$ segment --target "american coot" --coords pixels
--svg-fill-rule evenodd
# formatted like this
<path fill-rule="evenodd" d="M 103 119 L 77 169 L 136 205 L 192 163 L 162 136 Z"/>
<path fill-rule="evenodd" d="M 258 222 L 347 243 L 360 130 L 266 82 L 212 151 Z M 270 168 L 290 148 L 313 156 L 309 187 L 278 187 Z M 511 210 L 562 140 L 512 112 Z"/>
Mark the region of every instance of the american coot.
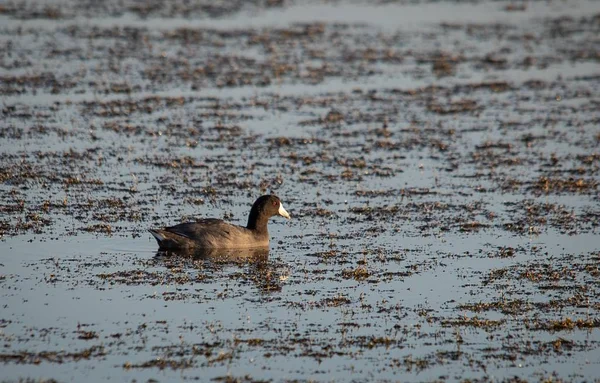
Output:
<path fill-rule="evenodd" d="M 267 226 L 269 218 L 275 215 L 280 215 L 290 220 L 290 215 L 283 207 L 279 198 L 274 195 L 263 195 L 256 200 L 251 209 L 246 227 L 231 224 L 219 219 L 201 219 L 195 222 L 183 223 L 162 229 L 149 229 L 150 233 L 154 236 L 158 243 L 160 250 L 176 250 L 213 249 L 232 249 L 262 247 L 269 247 L 269 236 Z"/>

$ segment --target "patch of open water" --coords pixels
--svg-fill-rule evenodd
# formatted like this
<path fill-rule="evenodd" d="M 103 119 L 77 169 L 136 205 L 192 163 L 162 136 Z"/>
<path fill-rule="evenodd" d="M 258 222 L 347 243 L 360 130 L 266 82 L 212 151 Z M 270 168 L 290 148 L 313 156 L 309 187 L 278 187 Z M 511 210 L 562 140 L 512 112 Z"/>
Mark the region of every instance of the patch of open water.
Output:
<path fill-rule="evenodd" d="M 51 379 L 61 381 L 242 379 L 247 380 L 492 380 L 560 378 L 575 381 L 595 379 L 600 360 L 598 194 L 598 78 L 595 2 L 553 2 L 530 2 L 519 12 L 497 2 L 333 6 L 319 3 L 257 12 L 251 20 L 245 12 L 216 20 L 134 16 L 130 11 L 94 18 L 17 20 L 1 14 L 3 52 L 0 138 L 0 286 L 3 306 L 0 322 L 2 380 Z M 146 229 L 198 217 L 220 217 L 243 224 L 253 198 L 267 192 L 278 193 L 293 218 L 290 223 L 275 219 L 270 223 L 271 245 L 268 261 L 230 264 L 190 258 L 154 258 L 156 246 Z"/>

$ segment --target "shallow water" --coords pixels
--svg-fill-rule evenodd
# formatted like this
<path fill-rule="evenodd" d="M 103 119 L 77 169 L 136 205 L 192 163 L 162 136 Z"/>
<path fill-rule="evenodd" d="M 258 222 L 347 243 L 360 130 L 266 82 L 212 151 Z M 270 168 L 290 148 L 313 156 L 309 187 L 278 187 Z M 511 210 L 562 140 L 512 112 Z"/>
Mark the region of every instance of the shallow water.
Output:
<path fill-rule="evenodd" d="M 286 2 L 278 8 L 246 1 L 213 8 L 203 3 L 174 2 L 149 8 L 130 1 L 88 4 L 60 0 L 45 4 L 13 2 L 0 8 L 1 85 L 0 160 L 0 282 L 2 298 L 0 372 L 1 381 L 211 380 L 244 381 L 403 381 L 508 381 L 516 376 L 526 380 L 594 381 L 600 370 L 598 264 L 600 258 L 598 173 L 600 169 L 599 52 L 600 12 L 595 2 L 557 1 L 516 4 L 506 2 L 379 4 Z M 182 257 L 155 257 L 156 244 L 146 229 L 201 217 L 219 217 L 243 225 L 253 199 L 266 192 L 278 193 L 294 220 L 273 219 L 270 223 L 271 244 L 267 262 L 220 262 Z"/>

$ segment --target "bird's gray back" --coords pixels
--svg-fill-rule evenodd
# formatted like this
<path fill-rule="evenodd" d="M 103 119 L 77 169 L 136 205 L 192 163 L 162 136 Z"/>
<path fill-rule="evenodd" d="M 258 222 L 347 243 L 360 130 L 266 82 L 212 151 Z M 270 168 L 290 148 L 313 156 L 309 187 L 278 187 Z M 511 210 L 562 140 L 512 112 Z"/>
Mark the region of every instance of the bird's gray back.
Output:
<path fill-rule="evenodd" d="M 211 219 L 202 219 L 195 222 L 182 223 L 165 229 L 170 232 L 187 238 L 195 242 L 197 247 L 212 248 L 237 248 L 263 246 L 268 246 L 268 236 L 265 238 L 256 238 L 253 232 L 244 227 L 227 223 L 222 220 L 210 218 Z"/>

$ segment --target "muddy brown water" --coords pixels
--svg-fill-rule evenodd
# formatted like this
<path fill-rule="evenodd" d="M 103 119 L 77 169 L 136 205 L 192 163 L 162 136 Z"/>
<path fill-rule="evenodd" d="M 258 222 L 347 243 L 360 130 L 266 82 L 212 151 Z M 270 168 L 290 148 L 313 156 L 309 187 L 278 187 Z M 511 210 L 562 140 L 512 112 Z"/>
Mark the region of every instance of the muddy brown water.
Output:
<path fill-rule="evenodd" d="M 0 192 L 1 381 L 458 381 L 595 381 L 600 374 L 599 224 L 600 118 L 600 8 L 596 1 L 494 2 L 281 2 L 140 2 L 128 1 L 82 2 L 59 0 L 42 3 L 15 1 L 0 5 Z M 201 217 L 219 217 L 243 225 L 253 199 L 269 191 L 280 196 L 294 220 L 272 219 L 270 252 L 246 259 L 155 257 L 156 245 L 146 229 Z"/>

